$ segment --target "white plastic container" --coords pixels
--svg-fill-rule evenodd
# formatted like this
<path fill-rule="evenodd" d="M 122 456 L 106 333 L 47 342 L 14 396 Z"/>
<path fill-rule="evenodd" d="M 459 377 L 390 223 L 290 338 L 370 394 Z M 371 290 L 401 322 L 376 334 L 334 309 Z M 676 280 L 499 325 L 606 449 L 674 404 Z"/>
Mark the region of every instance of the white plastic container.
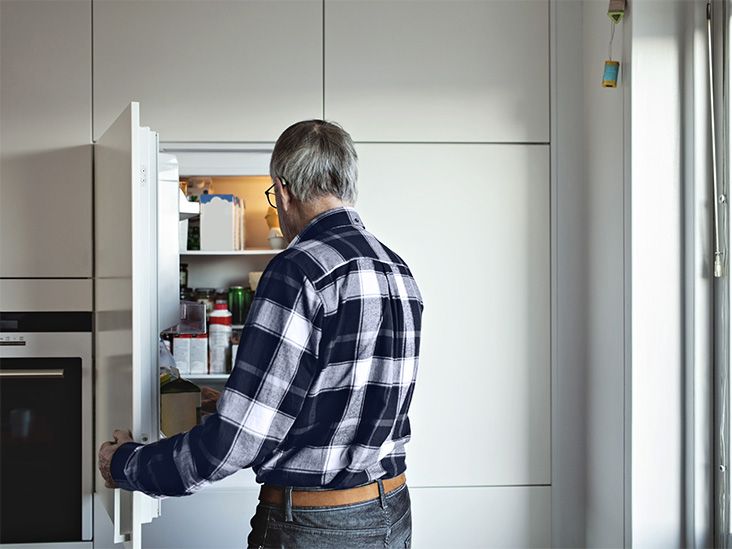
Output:
<path fill-rule="evenodd" d="M 173 355 L 177 368 L 182 375 L 190 373 L 190 349 L 191 335 L 182 335 L 174 338 L 173 343 Z"/>
<path fill-rule="evenodd" d="M 199 335 L 195 335 L 190 338 L 190 374 L 204 374 L 208 373 L 208 339 L 205 333 Z"/>
<path fill-rule="evenodd" d="M 234 251 L 243 249 L 245 237 L 244 232 L 244 205 L 234 194 L 205 194 L 200 197 L 201 206 L 200 223 L 200 250 L 205 251 Z"/>
<path fill-rule="evenodd" d="M 214 310 L 209 317 L 209 346 L 210 354 L 209 373 L 214 374 L 222 374 L 227 372 L 231 362 L 232 313 L 228 311 L 226 302 L 222 301 L 215 302 Z"/>

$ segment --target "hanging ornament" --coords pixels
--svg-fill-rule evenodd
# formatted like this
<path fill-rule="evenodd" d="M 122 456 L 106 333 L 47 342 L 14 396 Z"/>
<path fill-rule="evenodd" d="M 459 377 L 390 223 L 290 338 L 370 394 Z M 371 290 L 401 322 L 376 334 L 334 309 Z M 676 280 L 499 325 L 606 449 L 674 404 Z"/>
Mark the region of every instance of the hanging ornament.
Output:
<path fill-rule="evenodd" d="M 613 60 L 612 51 L 612 47 L 614 38 L 616 23 L 611 18 L 611 23 L 610 38 L 608 48 L 608 58 L 605 62 L 602 82 L 602 86 L 608 88 L 616 88 L 618 79 L 620 64 L 618 61 Z M 613 3 L 613 0 L 611 0 L 611 7 Z"/>
<path fill-rule="evenodd" d="M 603 87 L 612 88 L 617 88 L 617 83 L 620 63 L 618 61 L 608 60 L 605 63 L 602 85 Z"/>
<path fill-rule="evenodd" d="M 608 15 L 612 21 L 616 24 L 620 22 L 623 18 L 625 10 L 625 0 L 610 0 L 609 5 L 608 11 Z"/>

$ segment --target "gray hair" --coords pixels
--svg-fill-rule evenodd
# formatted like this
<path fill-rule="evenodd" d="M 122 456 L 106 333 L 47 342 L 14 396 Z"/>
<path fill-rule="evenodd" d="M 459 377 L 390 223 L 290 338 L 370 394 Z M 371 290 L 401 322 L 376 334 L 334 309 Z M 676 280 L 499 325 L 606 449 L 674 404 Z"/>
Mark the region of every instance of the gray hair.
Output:
<path fill-rule="evenodd" d="M 277 140 L 272 155 L 270 165 L 270 177 L 278 177 L 287 183 L 289 191 L 299 200 L 304 202 L 327 195 L 333 195 L 349 205 L 354 205 L 358 194 L 356 186 L 358 175 L 357 156 L 351 136 L 338 124 L 316 119 L 296 123 L 285 130 Z"/>

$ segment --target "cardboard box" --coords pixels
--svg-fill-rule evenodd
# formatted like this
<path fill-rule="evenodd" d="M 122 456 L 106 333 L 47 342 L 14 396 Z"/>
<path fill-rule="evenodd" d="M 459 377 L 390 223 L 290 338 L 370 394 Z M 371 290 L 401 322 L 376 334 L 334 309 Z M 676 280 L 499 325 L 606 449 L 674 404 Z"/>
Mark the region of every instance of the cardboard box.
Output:
<path fill-rule="evenodd" d="M 200 422 L 201 408 L 201 397 L 200 388 L 191 382 L 181 379 L 177 379 L 166 384 L 161 387 L 160 418 L 161 430 L 166 437 L 170 437 L 176 434 L 190 430 Z"/>
<path fill-rule="evenodd" d="M 232 251 L 244 249 L 244 206 L 236 195 L 230 194 L 205 194 L 200 197 L 201 206 L 200 223 L 200 250 L 205 251 Z"/>

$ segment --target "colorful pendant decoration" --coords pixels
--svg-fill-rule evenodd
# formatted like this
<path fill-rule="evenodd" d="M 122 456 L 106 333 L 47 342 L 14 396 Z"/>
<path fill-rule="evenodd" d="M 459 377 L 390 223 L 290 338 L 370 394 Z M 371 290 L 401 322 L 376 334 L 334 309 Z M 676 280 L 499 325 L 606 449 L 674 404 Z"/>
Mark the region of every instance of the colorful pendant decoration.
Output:
<path fill-rule="evenodd" d="M 618 81 L 620 62 L 613 59 L 613 43 L 616 26 L 622 21 L 625 9 L 625 0 L 610 0 L 608 11 L 608 15 L 610 19 L 610 37 L 608 47 L 608 59 L 605 61 L 602 82 L 602 86 L 606 88 L 616 88 Z"/>
<path fill-rule="evenodd" d="M 618 61 L 608 60 L 605 63 L 602 84 L 603 87 L 610 88 L 616 88 L 617 86 L 618 77 L 620 64 Z"/>

